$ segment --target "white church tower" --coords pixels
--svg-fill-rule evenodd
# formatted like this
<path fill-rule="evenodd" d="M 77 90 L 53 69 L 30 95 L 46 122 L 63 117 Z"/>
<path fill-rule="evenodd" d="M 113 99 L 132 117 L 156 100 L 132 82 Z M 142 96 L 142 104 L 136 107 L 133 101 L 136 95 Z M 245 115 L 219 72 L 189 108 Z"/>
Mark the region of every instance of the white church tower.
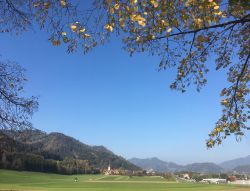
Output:
<path fill-rule="evenodd" d="M 111 166 L 109 161 L 108 171 L 110 172 L 111 170 Z"/>

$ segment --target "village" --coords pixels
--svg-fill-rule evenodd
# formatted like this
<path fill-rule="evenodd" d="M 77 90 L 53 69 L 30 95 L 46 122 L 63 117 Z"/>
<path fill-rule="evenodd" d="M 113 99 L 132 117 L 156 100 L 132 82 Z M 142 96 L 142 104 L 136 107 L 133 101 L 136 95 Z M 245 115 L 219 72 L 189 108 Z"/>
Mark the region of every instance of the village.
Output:
<path fill-rule="evenodd" d="M 183 182 L 193 183 L 212 184 L 220 184 L 241 185 L 250 185 L 250 175 L 244 174 L 238 174 L 234 172 L 230 173 L 210 174 L 206 173 L 184 172 L 179 172 L 169 173 L 171 172 L 161 173 L 153 170 L 153 169 L 138 171 L 133 171 L 118 169 L 112 169 L 111 165 L 109 165 L 108 168 L 103 170 L 102 173 L 103 174 L 107 176 L 120 176 L 120 175 L 133 177 L 134 176 L 156 176 L 167 179 L 166 180 L 166 181 L 170 181 Z"/>
<path fill-rule="evenodd" d="M 177 173 L 176 178 L 177 181 L 183 182 L 183 181 L 195 183 L 212 184 L 228 184 L 235 185 L 233 184 L 240 185 L 250 185 L 250 177 L 247 175 L 233 174 L 225 174 L 227 173 L 221 174 L 212 174 L 194 173 Z"/>

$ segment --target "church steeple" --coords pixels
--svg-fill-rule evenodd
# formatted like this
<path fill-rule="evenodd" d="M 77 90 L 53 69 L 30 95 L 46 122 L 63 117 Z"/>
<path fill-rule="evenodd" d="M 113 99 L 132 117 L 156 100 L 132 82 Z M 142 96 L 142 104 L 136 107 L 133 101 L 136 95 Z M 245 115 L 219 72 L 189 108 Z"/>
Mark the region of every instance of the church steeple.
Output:
<path fill-rule="evenodd" d="M 111 171 L 111 165 L 109 160 L 108 172 L 109 171 Z"/>

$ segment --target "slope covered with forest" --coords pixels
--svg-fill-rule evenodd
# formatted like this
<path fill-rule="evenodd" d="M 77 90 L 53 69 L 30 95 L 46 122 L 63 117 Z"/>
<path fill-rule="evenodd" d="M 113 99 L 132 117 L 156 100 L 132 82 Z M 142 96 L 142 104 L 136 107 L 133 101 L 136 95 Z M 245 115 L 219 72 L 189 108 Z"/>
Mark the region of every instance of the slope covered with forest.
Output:
<path fill-rule="evenodd" d="M 25 131 L 1 131 L 0 136 L 0 167 L 9 169 L 53 172 L 66 174 L 81 173 L 99 173 L 102 169 L 106 169 L 110 163 L 113 169 L 133 170 L 137 170 L 141 169 L 120 156 L 115 155 L 114 153 L 102 146 L 90 146 L 79 141 L 73 138 L 60 133 L 52 133 L 48 134 L 38 130 L 27 130 Z"/>

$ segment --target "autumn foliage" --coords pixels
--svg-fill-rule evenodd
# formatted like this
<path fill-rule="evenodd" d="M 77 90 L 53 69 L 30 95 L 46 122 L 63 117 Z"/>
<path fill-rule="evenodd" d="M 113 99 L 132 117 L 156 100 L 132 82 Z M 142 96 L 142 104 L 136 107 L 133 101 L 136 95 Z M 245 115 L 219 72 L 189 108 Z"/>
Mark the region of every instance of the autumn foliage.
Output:
<path fill-rule="evenodd" d="M 225 69 L 227 73 L 228 86 L 223 89 L 221 93 L 222 114 L 209 136 L 207 146 L 212 147 L 216 144 L 220 144 L 225 137 L 234 134 L 239 140 L 249 128 L 247 122 L 250 117 L 249 83 L 250 77 L 250 38 L 250 1 L 241 0 L 157 0 L 93 0 L 91 4 L 84 1 L 78 4 L 72 0 L 6 0 L 0 2 L 2 9 L 0 14 L 4 21 L 0 23 L 0 31 L 5 32 L 13 32 L 20 33 L 28 29 L 35 23 L 46 30 L 50 36 L 50 40 L 54 46 L 65 45 L 68 51 L 82 50 L 86 53 L 99 44 L 103 44 L 114 35 L 120 36 L 128 53 L 132 55 L 137 52 L 147 52 L 160 57 L 159 70 L 164 70 L 174 66 L 177 70 L 176 78 L 170 87 L 184 93 L 188 87 L 193 84 L 199 92 L 207 82 L 206 75 L 211 69 L 220 70 Z"/>

